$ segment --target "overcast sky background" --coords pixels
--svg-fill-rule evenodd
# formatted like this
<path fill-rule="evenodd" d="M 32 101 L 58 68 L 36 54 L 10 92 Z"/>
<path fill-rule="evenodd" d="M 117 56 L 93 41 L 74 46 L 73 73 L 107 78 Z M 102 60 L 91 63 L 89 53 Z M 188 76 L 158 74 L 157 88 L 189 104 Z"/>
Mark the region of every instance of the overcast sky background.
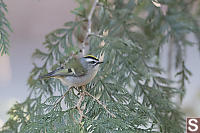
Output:
<path fill-rule="evenodd" d="M 5 121 L 6 121 L 8 117 L 6 113 L 12 105 L 18 101 L 24 101 L 28 93 L 28 88 L 26 84 L 31 70 L 33 68 L 32 65 L 33 60 L 31 58 L 32 54 L 36 48 L 43 49 L 42 44 L 44 41 L 44 36 L 55 29 L 60 27 L 67 21 L 74 20 L 74 16 L 69 12 L 78 5 L 72 0 L 6 0 L 6 5 L 7 3 L 9 14 L 8 12 L 7 17 L 10 22 L 14 32 L 10 34 L 10 40 L 11 44 L 10 51 L 10 56 L 0 57 L 0 128 Z M 196 115 L 200 116 L 200 109 L 196 106 L 199 102 L 200 92 L 200 56 L 197 47 L 187 49 L 187 64 L 193 75 L 190 79 L 190 84 L 187 85 L 188 89 L 187 94 L 184 100 L 183 108 L 187 108 L 191 106 Z M 165 62 L 165 59 L 162 60 Z"/>

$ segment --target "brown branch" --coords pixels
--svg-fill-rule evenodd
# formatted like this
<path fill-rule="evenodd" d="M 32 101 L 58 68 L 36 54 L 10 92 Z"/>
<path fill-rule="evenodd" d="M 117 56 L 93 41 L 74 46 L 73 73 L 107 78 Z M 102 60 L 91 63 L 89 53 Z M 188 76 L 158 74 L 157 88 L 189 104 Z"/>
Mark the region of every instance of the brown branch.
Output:
<path fill-rule="evenodd" d="M 81 108 L 81 105 L 85 97 L 85 92 L 84 94 L 85 88 L 85 86 L 82 86 L 82 90 L 84 91 L 80 92 L 80 97 L 78 101 L 76 106 L 74 107 L 76 107 L 78 111 L 80 116 L 79 120 L 79 124 L 81 124 L 83 118 L 86 117 L 83 113 L 83 111 L 84 111 L 86 106 L 83 106 L 83 108 Z"/>
<path fill-rule="evenodd" d="M 81 109 L 81 105 L 84 99 L 85 95 L 83 92 L 81 92 L 79 100 L 77 103 L 76 107 L 78 111 L 80 116 L 79 121 L 79 123 L 80 125 L 84 116 L 83 112 L 84 110 L 85 109 Z"/>
<path fill-rule="evenodd" d="M 91 33 L 92 19 L 92 17 L 93 15 L 98 2 L 99 2 L 99 0 L 95 0 L 93 4 L 87 19 L 88 20 L 88 24 L 87 31 L 86 35 L 82 44 L 83 44 L 83 55 L 85 55 L 85 49 L 86 45 L 85 44 L 88 38 Z"/>
<path fill-rule="evenodd" d="M 80 117 L 79 120 L 79 124 L 81 124 L 83 118 L 86 117 L 83 113 L 83 112 L 85 108 L 85 107 L 84 105 L 81 109 L 81 105 L 85 97 L 85 92 L 84 94 L 85 86 L 82 86 L 83 92 L 80 92 L 80 97 L 77 103 L 74 107 L 70 108 L 69 110 L 73 109 L 77 109 L 79 113 Z M 61 104 L 61 102 L 65 97 L 71 88 L 72 88 L 74 87 L 70 87 L 62 96 L 61 98 L 57 99 L 54 105 L 53 110 L 60 102 Z"/>

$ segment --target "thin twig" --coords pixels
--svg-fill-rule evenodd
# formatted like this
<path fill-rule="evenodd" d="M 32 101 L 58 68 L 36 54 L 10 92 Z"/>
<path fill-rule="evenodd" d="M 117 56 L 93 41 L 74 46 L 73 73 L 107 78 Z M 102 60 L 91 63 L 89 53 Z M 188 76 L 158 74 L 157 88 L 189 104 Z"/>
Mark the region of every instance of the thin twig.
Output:
<path fill-rule="evenodd" d="M 94 12 L 97 4 L 99 1 L 100 0 L 95 0 L 92 7 L 88 17 L 88 33 L 91 33 L 91 29 L 92 21 L 91 20 Z"/>
<path fill-rule="evenodd" d="M 99 38 L 103 38 L 103 36 L 101 35 L 96 34 L 92 32 L 93 33 L 91 33 L 87 36 L 94 36 Z"/>
<path fill-rule="evenodd" d="M 84 91 L 87 95 L 92 97 L 94 99 L 102 106 L 103 106 L 103 107 L 112 117 L 116 118 L 116 116 L 107 109 L 106 105 L 105 105 L 102 103 L 100 103 L 102 102 L 88 92 L 86 91 Z"/>
<path fill-rule="evenodd" d="M 82 109 L 81 106 L 81 105 L 85 97 L 85 95 L 84 91 L 80 93 L 80 97 L 76 105 L 73 107 L 67 110 L 76 109 L 77 109 L 79 113 L 80 117 L 79 120 L 79 124 L 81 124 L 82 120 L 85 116 L 83 113 L 83 112 L 85 108 L 85 105 Z M 61 104 L 61 102 L 65 97 L 71 88 L 72 88 L 74 87 L 70 87 L 62 96 L 61 98 L 57 99 L 54 105 L 53 110 L 60 102 Z M 85 90 L 85 88 L 86 87 L 82 86 L 83 90 Z"/>
<path fill-rule="evenodd" d="M 84 116 L 83 111 L 83 109 L 81 109 L 81 105 L 83 101 L 85 96 L 83 92 L 81 92 L 81 94 L 79 95 L 81 95 L 78 102 L 77 101 L 77 106 L 76 106 L 78 110 L 80 116 L 79 121 L 79 125 L 81 123 Z"/>
<path fill-rule="evenodd" d="M 80 93 L 80 97 L 77 103 L 76 107 L 78 111 L 80 116 L 79 120 L 79 124 L 81 124 L 82 120 L 85 116 L 83 113 L 83 112 L 85 108 L 86 107 L 81 108 L 81 105 L 85 97 L 85 92 L 84 94 L 85 88 L 85 86 L 82 86 L 83 91 Z"/>
<path fill-rule="evenodd" d="M 85 44 L 88 38 L 88 37 L 91 33 L 92 19 L 92 17 L 93 15 L 98 2 L 99 2 L 99 0 L 95 0 L 93 4 L 89 14 L 88 17 L 88 24 L 87 31 L 86 35 L 82 44 L 83 44 L 83 55 L 85 55 L 85 46 L 86 48 Z"/>

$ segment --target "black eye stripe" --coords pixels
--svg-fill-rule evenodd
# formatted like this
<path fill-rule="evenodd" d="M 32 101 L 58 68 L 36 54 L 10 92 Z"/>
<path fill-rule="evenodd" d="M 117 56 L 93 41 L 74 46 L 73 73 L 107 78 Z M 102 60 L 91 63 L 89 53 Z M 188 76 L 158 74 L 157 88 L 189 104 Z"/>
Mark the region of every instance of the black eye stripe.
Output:
<path fill-rule="evenodd" d="M 97 62 L 95 61 L 91 61 L 88 63 L 94 64 Z"/>
<path fill-rule="evenodd" d="M 69 68 L 68 71 L 69 73 L 72 72 L 72 69 Z"/>

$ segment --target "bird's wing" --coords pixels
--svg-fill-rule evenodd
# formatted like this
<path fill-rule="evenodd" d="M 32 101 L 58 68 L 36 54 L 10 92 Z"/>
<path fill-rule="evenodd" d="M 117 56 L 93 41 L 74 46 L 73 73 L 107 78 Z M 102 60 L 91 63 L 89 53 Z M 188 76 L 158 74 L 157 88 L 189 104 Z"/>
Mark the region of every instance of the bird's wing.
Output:
<path fill-rule="evenodd" d="M 69 76 L 80 76 L 85 75 L 87 71 L 84 69 L 80 62 L 77 58 L 72 58 L 65 66 L 57 68 L 57 69 L 45 75 L 40 77 L 41 78 L 52 78 L 50 77 L 55 78 Z"/>
<path fill-rule="evenodd" d="M 74 75 L 73 71 L 69 68 L 60 67 L 55 70 L 51 72 L 46 74 L 47 75 L 40 76 L 40 78 L 43 78 L 41 79 L 46 78 L 54 78 L 52 77 L 56 78 L 57 77 L 70 76 Z"/>
<path fill-rule="evenodd" d="M 81 61 L 77 58 L 72 58 L 66 66 L 67 67 L 71 69 L 75 75 L 80 76 L 85 75 L 87 71 L 87 69 L 86 71 L 80 62 Z"/>

